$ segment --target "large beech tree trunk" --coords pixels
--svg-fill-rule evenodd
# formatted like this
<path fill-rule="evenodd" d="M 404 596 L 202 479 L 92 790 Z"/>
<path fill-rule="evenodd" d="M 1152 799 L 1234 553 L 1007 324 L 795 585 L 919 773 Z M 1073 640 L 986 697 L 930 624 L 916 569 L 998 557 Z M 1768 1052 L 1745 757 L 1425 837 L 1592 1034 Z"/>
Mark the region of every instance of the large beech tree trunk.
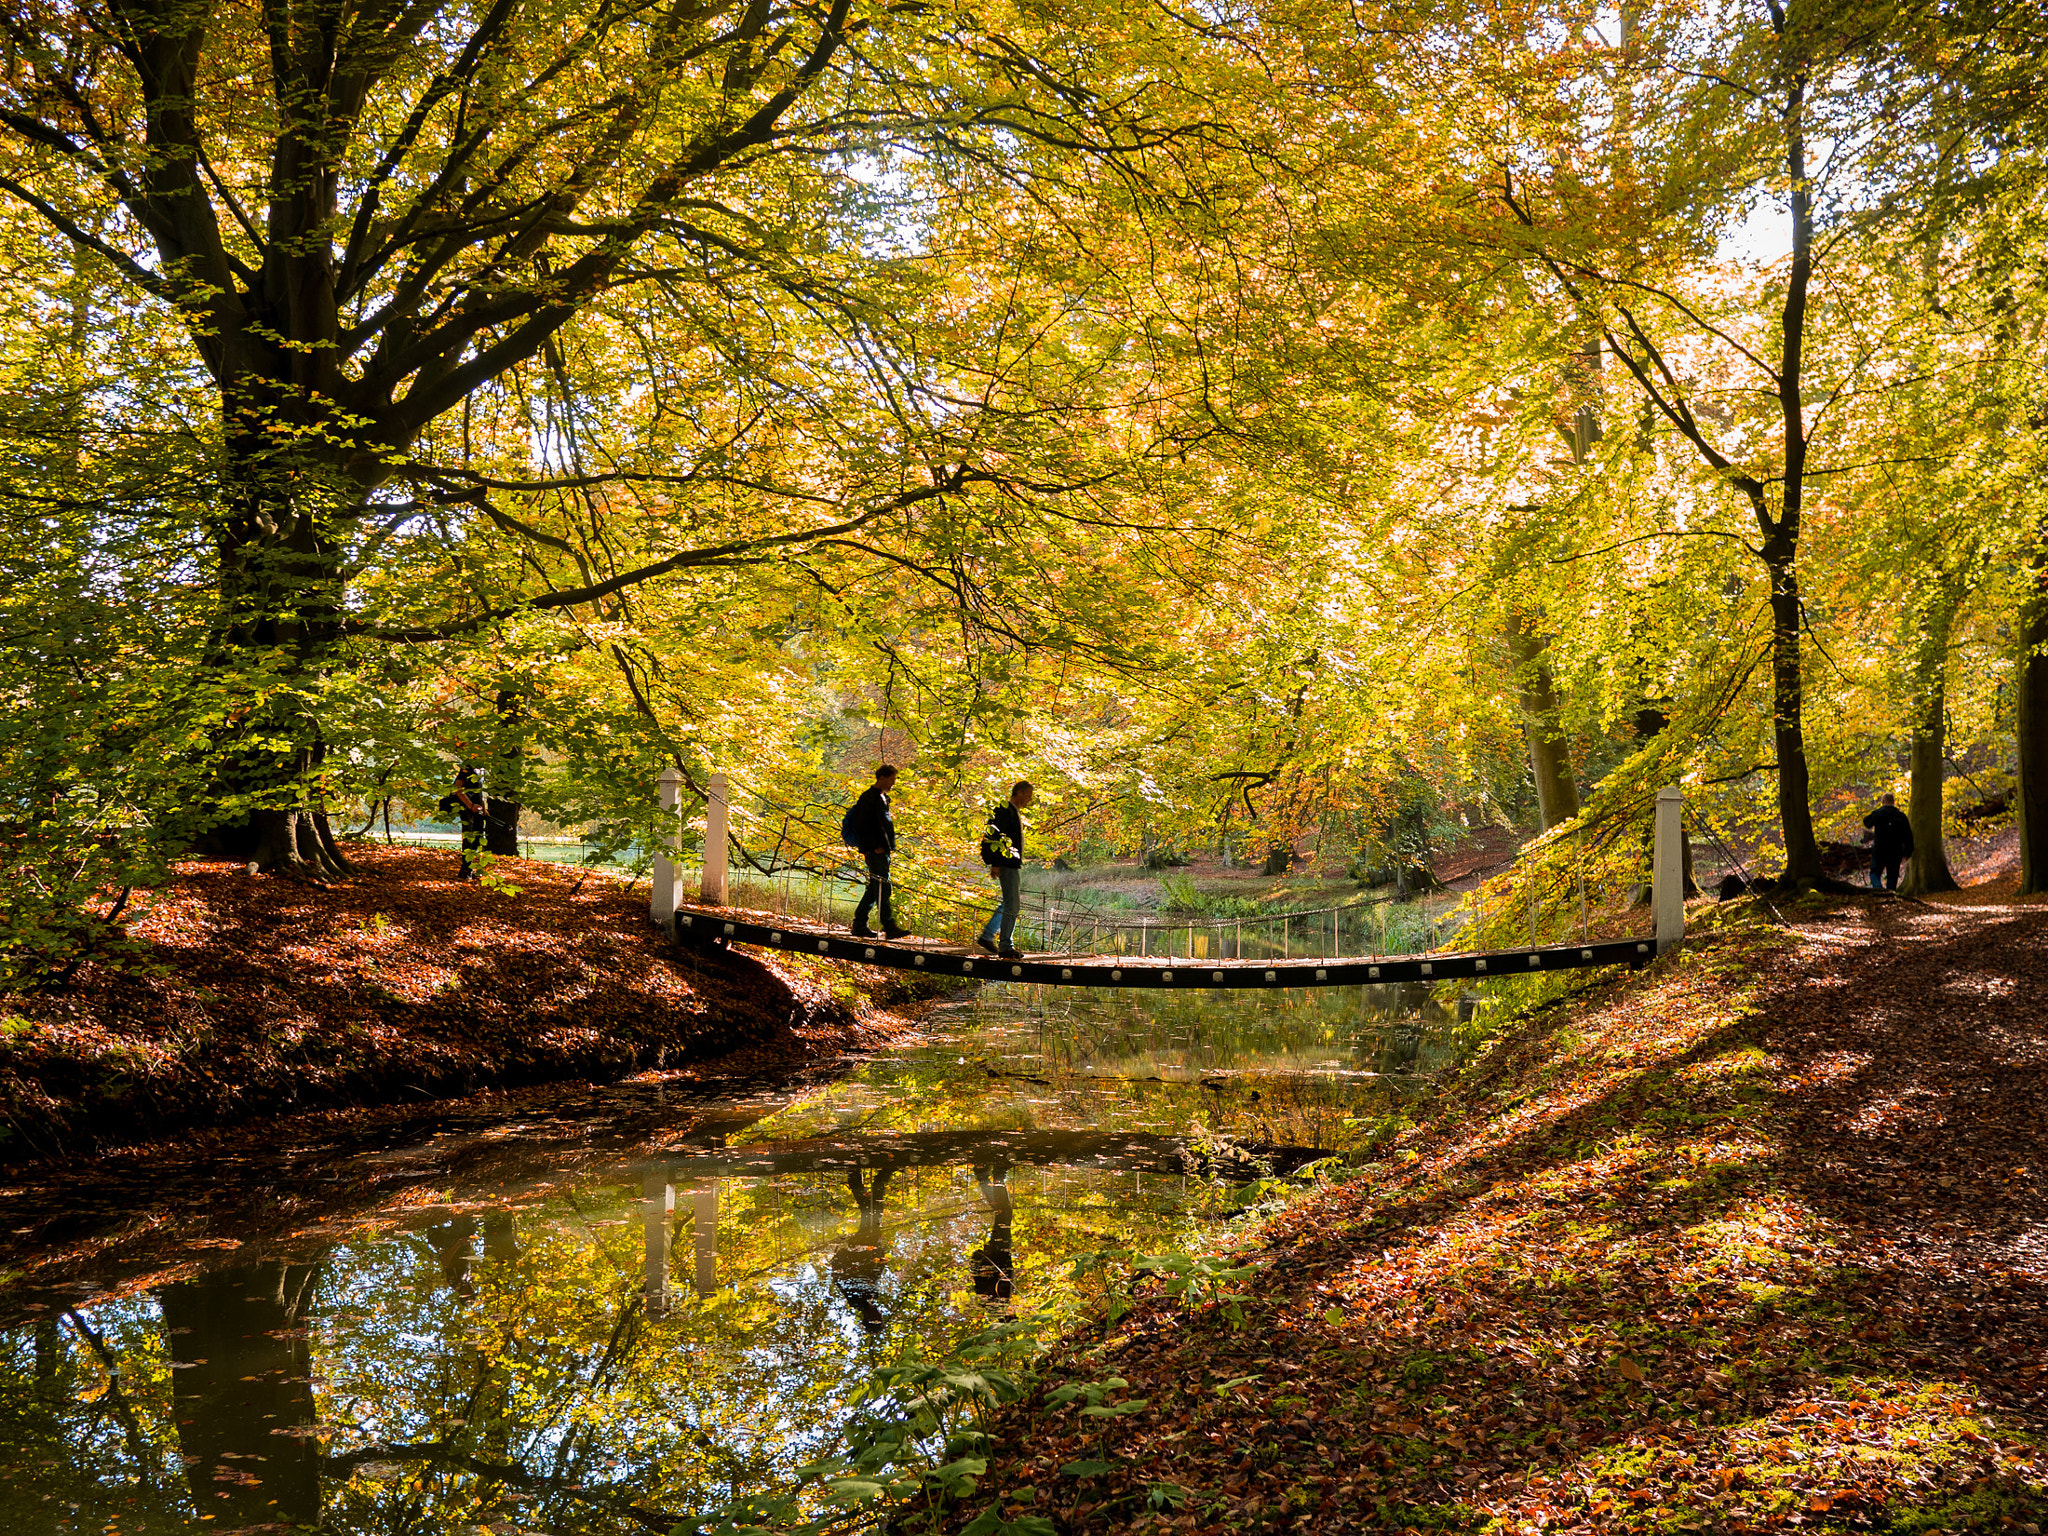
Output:
<path fill-rule="evenodd" d="M 209 840 L 217 850 L 268 872 L 286 872 L 318 879 L 337 878 L 350 870 L 327 818 L 325 744 L 304 692 L 318 684 L 326 641 L 311 644 L 302 636 L 261 633 L 279 626 L 275 617 L 248 626 L 230 618 L 216 632 L 212 660 L 229 691 L 248 697 L 249 707 L 215 732 L 221 755 L 213 780 L 214 816 L 223 823 Z"/>
<path fill-rule="evenodd" d="M 519 693 L 513 688 L 500 688 L 494 704 L 500 722 L 494 765 L 487 771 L 488 815 L 485 831 L 485 850 L 492 855 L 518 857 L 525 745 L 519 731 L 524 712 Z"/>
<path fill-rule="evenodd" d="M 326 817 L 323 739 L 309 696 L 325 673 L 344 618 L 346 596 L 340 543 L 332 534 L 332 520 L 361 506 L 372 488 L 344 467 L 352 449 L 322 422 L 333 410 L 293 380 L 265 377 L 248 364 L 221 393 L 223 415 L 239 429 L 230 434 L 222 515 L 215 531 L 218 607 L 207 658 L 231 691 L 244 693 L 250 705 L 219 732 L 224 756 L 215 787 L 230 819 L 218 843 L 261 869 L 331 879 L 349 869 Z"/>
<path fill-rule="evenodd" d="M 1802 524 L 1804 473 L 1808 445 L 1803 408 L 1803 343 L 1812 268 L 1813 208 L 1805 155 L 1803 113 L 1806 79 L 1797 71 L 1787 83 L 1785 122 L 1792 246 L 1785 302 L 1780 316 L 1781 352 L 1777 378 L 1784 451 L 1780 506 L 1775 519 L 1770 515 L 1763 486 L 1751 479 L 1745 484 L 1763 537 L 1760 552 L 1769 574 L 1772 627 L 1773 729 L 1781 832 L 1785 843 L 1785 881 L 1796 888 L 1808 888 L 1825 880 L 1811 814 L 1809 768 L 1803 736 L 1803 614 L 1796 562 Z"/>
<path fill-rule="evenodd" d="M 1958 889 L 1946 855 L 1943 835 L 1945 748 L 1945 688 L 1939 681 L 1920 699 L 1911 743 L 1909 820 L 1915 849 L 1899 889 L 1903 895 L 1918 896 Z"/>

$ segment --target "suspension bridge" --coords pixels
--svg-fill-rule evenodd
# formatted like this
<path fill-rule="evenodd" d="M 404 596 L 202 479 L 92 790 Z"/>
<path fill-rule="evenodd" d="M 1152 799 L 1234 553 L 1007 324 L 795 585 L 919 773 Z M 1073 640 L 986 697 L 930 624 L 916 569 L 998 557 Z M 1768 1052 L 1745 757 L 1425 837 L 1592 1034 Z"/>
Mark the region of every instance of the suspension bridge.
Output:
<path fill-rule="evenodd" d="M 1658 791 L 1654 824 L 1651 935 L 1503 949 L 1409 954 L 1341 954 L 1341 929 L 1331 921 L 1329 953 L 1245 956 L 1241 930 L 1232 941 L 1196 942 L 1196 921 L 1146 923 L 1143 951 L 1136 955 L 1077 948 L 1082 923 L 1065 923 L 1068 948 L 1008 957 L 937 939 L 865 937 L 815 918 L 735 909 L 726 905 L 728 805 L 724 774 L 714 774 L 706 813 L 702 899 L 694 904 L 681 900 L 679 777 L 672 768 L 662 775 L 660 809 L 674 820 L 672 852 L 657 856 L 652 873 L 651 918 L 680 942 L 701 948 L 739 944 L 889 968 L 969 979 L 1070 987 L 1118 987 L 1188 991 L 1249 990 L 1437 982 L 1647 963 L 1684 936 L 1682 794 L 1675 786 Z M 1333 909 L 1267 915 L 1254 923 L 1280 923 L 1288 933 L 1295 918 L 1322 918 Z"/>

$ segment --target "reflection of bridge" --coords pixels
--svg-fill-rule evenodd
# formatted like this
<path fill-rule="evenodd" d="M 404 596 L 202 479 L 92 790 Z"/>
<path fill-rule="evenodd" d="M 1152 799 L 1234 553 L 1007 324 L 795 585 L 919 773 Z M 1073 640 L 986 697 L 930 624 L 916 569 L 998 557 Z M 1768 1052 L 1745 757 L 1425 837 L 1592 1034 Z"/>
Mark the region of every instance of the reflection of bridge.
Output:
<path fill-rule="evenodd" d="M 1240 1158 L 1256 1157 L 1287 1173 L 1324 1154 L 1315 1148 L 1250 1146 L 1223 1155 L 1187 1138 L 1149 1133 L 1042 1130 L 974 1130 L 842 1138 L 829 1137 L 688 1151 L 662 1158 L 658 1167 L 677 1180 L 862 1170 L 887 1171 L 952 1164 L 1080 1167 L 1167 1174 L 1209 1172 L 1220 1165 L 1235 1172 Z"/>
<path fill-rule="evenodd" d="M 972 979 L 1060 986 L 1137 987 L 1189 992 L 1438 982 L 1646 963 L 1684 934 L 1682 795 L 1674 786 L 1659 791 L 1656 802 L 1652 890 L 1656 937 L 1529 946 L 1501 951 L 1271 959 L 1212 959 L 1194 952 L 1184 956 L 1058 953 L 1003 958 L 957 944 L 911 938 L 887 942 L 787 916 L 726 909 L 726 791 L 724 774 L 714 774 L 707 816 L 703 905 L 680 905 L 678 859 L 658 855 L 652 873 L 651 913 L 656 924 L 700 948 L 739 943 L 905 970 Z M 675 816 L 674 845 L 680 849 L 679 777 L 672 768 L 662 775 L 661 812 Z M 1175 929 L 1163 925 L 1157 931 L 1168 944 Z M 1270 914 L 1260 921 L 1281 922 L 1290 914 Z"/>

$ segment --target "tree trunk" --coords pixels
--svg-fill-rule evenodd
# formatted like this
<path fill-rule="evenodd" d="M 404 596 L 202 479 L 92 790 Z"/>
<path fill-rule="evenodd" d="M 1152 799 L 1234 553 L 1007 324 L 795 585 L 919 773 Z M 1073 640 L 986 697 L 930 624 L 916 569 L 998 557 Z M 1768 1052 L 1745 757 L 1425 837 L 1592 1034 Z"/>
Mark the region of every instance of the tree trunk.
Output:
<path fill-rule="evenodd" d="M 215 776 L 215 804 L 227 822 L 216 842 L 266 872 L 286 872 L 318 879 L 339 878 L 349 868 L 327 823 L 320 774 L 325 745 L 306 696 L 323 675 L 345 607 L 339 545 L 326 531 L 326 501 L 346 505 L 362 493 L 328 467 L 268 448 L 259 432 L 248 431 L 231 444 L 225 514 L 216 530 L 219 607 L 206 660 L 232 691 L 245 693 L 250 705 L 216 736 L 222 755 Z M 271 421 L 274 415 L 246 404 L 259 385 L 224 396 L 230 421 Z"/>
<path fill-rule="evenodd" d="M 2025 611 L 2021 627 L 2021 652 L 2017 674 L 2018 815 L 2021 861 L 2019 895 L 2048 893 L 2048 565 L 2037 565 L 2033 598 Z"/>
<path fill-rule="evenodd" d="M 1949 638 L 1956 606 L 1955 600 L 1944 591 L 1930 615 L 1917 653 L 1908 814 L 1915 849 L 1900 885 L 1901 895 L 1920 896 L 1958 889 L 1945 854 L 1943 831 L 1945 779 L 1945 671 Z"/>
<path fill-rule="evenodd" d="M 1515 665 L 1525 732 L 1537 794 L 1542 830 L 1548 831 L 1578 815 L 1580 800 L 1571 766 L 1569 744 L 1559 721 L 1559 709 L 1554 677 L 1545 657 L 1548 641 L 1530 629 L 1520 614 L 1510 613 L 1506 634 Z"/>
<path fill-rule="evenodd" d="M 1825 881 L 1811 816 L 1810 775 L 1803 735 L 1802 609 L 1796 565 L 1803 506 L 1803 476 L 1808 447 L 1803 412 L 1803 342 L 1812 264 L 1813 208 L 1805 156 L 1803 114 L 1806 80 L 1803 72 L 1795 72 L 1787 84 L 1785 121 L 1788 129 L 1786 162 L 1792 246 L 1785 301 L 1782 313 L 1778 394 L 1784 442 L 1784 470 L 1779 514 L 1771 519 L 1761 484 L 1749 490 L 1763 537 L 1761 553 L 1769 572 L 1772 625 L 1773 726 L 1781 833 L 1785 844 L 1785 882 L 1795 888 L 1810 888 Z"/>
<path fill-rule="evenodd" d="M 499 721 L 495 766 L 487 771 L 488 814 L 485 831 L 485 850 L 494 856 L 519 856 L 519 824 L 523 795 L 524 743 L 518 728 L 524 713 L 519 694 L 512 688 L 500 688 L 494 704 Z"/>
<path fill-rule="evenodd" d="M 1914 852 L 1900 885 L 1901 894 L 1913 897 L 1958 889 L 1946 857 L 1943 834 L 1945 750 L 1945 688 L 1939 680 L 1922 696 L 1912 737 L 1908 816 L 1912 831 Z"/>
<path fill-rule="evenodd" d="M 1785 844 L 1785 881 L 1795 887 L 1809 887 L 1825 879 L 1812 821 L 1810 802 L 1810 772 L 1803 739 L 1803 671 L 1800 638 L 1801 615 L 1797 579 L 1788 553 L 1782 562 L 1771 560 L 1768 545 L 1765 556 L 1770 563 L 1772 621 L 1773 734 L 1777 760 L 1777 795 L 1780 825 Z"/>

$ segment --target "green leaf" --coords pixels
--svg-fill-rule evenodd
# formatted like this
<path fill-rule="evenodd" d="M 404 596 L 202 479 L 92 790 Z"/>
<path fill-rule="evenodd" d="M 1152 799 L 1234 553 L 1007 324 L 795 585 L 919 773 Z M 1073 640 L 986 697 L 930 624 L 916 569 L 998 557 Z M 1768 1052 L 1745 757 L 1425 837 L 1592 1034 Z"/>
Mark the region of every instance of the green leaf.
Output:
<path fill-rule="evenodd" d="M 884 1483 L 863 1479 L 838 1479 L 828 1484 L 827 1498 L 836 1503 L 871 1504 L 881 1498 L 884 1492 Z"/>
<path fill-rule="evenodd" d="M 1012 1519 L 1004 1519 L 998 1506 L 992 1506 L 980 1514 L 962 1530 L 961 1536 L 1057 1536 L 1057 1529 L 1048 1518 L 1035 1515 L 1025 1515 Z"/>
<path fill-rule="evenodd" d="M 1092 1404 L 1084 1407 L 1081 1411 L 1084 1416 L 1103 1417 L 1123 1416 L 1140 1411 L 1149 1405 L 1149 1399 L 1140 1399 L 1114 1405 Z"/>

